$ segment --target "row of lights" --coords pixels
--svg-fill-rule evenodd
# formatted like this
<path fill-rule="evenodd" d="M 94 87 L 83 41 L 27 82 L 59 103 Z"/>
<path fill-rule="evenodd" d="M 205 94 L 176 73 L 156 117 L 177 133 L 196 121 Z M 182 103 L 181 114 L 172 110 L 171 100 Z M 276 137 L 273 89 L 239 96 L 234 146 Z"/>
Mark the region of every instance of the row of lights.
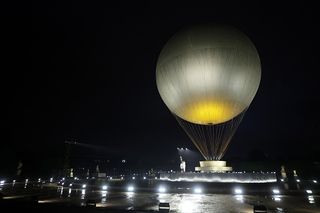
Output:
<path fill-rule="evenodd" d="M 188 151 L 190 149 L 186 148 L 181 148 L 177 147 L 177 150 L 183 150 Z"/>
<path fill-rule="evenodd" d="M 165 193 L 167 192 L 167 188 L 164 186 L 159 186 L 158 191 L 160 193 Z M 198 187 L 195 187 L 193 190 L 193 192 L 197 194 L 201 194 L 202 192 L 202 188 Z M 129 185 L 127 188 L 128 193 L 129 192 L 133 192 L 135 191 L 135 187 L 133 185 Z M 108 188 L 108 186 L 106 185 L 104 185 L 100 188 L 104 191 L 106 191 Z M 86 184 L 85 184 L 81 187 L 84 189 L 86 188 Z"/>

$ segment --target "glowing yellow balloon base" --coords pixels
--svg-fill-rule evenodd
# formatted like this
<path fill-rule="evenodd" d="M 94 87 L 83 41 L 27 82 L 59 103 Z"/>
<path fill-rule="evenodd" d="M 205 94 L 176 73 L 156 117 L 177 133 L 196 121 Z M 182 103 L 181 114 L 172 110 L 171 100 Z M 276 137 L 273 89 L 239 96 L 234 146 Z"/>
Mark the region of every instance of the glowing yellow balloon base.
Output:
<path fill-rule="evenodd" d="M 206 125 L 209 124 L 217 124 L 225 122 L 232 119 L 233 118 L 239 113 L 238 107 L 236 107 L 236 105 L 226 101 L 205 100 L 207 101 L 198 101 L 188 105 L 184 107 L 181 113 L 181 117 L 188 121 L 193 123 Z"/>
<path fill-rule="evenodd" d="M 204 172 L 218 172 L 223 173 L 228 171 L 232 171 L 232 167 L 227 167 L 226 165 L 226 161 L 200 161 L 200 167 L 195 167 L 195 171 Z"/>

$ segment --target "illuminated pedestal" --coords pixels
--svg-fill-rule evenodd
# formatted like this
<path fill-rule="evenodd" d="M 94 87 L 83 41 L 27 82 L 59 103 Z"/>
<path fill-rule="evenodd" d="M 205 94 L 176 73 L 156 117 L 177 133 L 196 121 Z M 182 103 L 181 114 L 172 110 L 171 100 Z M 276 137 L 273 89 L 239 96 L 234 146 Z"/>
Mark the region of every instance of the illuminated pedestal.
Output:
<path fill-rule="evenodd" d="M 226 165 L 226 161 L 200 161 L 200 167 L 195 167 L 195 171 L 204 172 L 227 172 L 232 171 L 232 167 L 227 167 Z"/>

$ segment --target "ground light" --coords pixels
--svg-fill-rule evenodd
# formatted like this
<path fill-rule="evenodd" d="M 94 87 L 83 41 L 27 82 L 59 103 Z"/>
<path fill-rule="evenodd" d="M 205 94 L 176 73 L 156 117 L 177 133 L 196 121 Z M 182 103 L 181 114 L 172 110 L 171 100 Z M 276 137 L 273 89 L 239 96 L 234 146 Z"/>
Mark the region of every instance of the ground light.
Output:
<path fill-rule="evenodd" d="M 108 187 L 105 185 L 103 185 L 102 188 L 102 190 L 107 190 Z"/>
<path fill-rule="evenodd" d="M 133 192 L 134 191 L 134 187 L 132 186 L 128 186 L 127 191 L 129 192 Z"/>
<path fill-rule="evenodd" d="M 279 189 L 274 189 L 272 190 L 273 194 L 279 194 L 280 193 Z"/>
<path fill-rule="evenodd" d="M 166 188 L 164 186 L 160 186 L 158 189 L 158 192 L 161 193 L 165 193 L 166 192 Z"/>
<path fill-rule="evenodd" d="M 200 194 L 202 193 L 202 188 L 199 187 L 195 187 L 193 191 L 195 192 L 193 193 Z"/>
<path fill-rule="evenodd" d="M 242 194 L 243 193 L 242 189 L 238 188 L 235 188 L 234 191 L 235 194 Z"/>

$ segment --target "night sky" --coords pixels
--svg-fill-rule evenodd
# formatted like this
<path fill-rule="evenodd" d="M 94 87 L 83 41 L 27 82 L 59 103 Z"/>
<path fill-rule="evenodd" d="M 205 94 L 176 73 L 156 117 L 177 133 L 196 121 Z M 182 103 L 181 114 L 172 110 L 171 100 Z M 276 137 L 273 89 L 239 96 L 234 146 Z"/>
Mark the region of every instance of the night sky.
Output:
<path fill-rule="evenodd" d="M 123 158 L 164 163 L 176 157 L 176 147 L 181 146 L 196 149 L 162 101 L 156 87 L 155 78 L 156 60 L 162 48 L 170 37 L 182 28 L 191 24 L 214 23 L 230 24 L 244 32 L 254 43 L 259 53 L 262 64 L 262 80 L 258 91 L 226 153 L 226 158 L 245 157 L 253 150 L 260 150 L 271 158 L 281 157 L 286 159 L 301 158 L 319 158 L 320 148 L 318 136 L 320 130 L 319 61 L 318 8 L 312 5 L 221 5 L 215 4 L 199 7 L 192 5 L 185 8 L 180 5 L 125 5 L 116 8 L 106 4 L 91 4 L 87 2 L 75 1 L 71 3 L 62 3 L 21 5 L 9 10 L 2 8 L 1 29 L 2 39 L 1 76 L 3 97 L 5 108 L 4 130 L 6 136 L 1 139 L 1 168 L 15 168 L 19 159 L 40 159 L 43 163 L 51 161 L 63 153 L 65 140 L 77 140 L 78 142 L 105 147 L 106 153 L 98 155 L 106 159 L 110 157 Z"/>

